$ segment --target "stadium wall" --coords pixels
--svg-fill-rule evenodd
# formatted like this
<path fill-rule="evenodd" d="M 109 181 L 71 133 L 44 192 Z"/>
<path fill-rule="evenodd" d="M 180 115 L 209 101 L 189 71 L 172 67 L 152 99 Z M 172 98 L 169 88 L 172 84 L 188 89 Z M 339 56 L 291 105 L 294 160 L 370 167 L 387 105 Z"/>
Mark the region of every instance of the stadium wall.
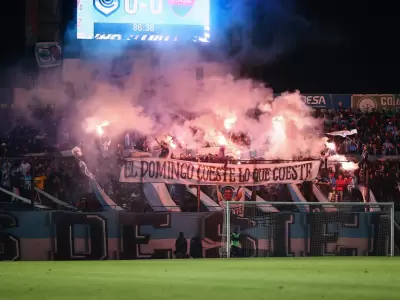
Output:
<path fill-rule="evenodd" d="M 137 214 L 122 212 L 88 213 L 55 212 L 24 212 L 0 213 L 0 260 L 83 260 L 173 258 L 175 241 L 180 231 L 189 239 L 199 234 L 203 243 L 203 256 L 209 258 L 219 257 L 223 224 L 223 216 L 221 212 L 205 213 L 159 213 Z M 232 228 L 239 226 L 241 231 L 241 243 L 249 256 L 263 256 L 267 255 L 282 256 L 335 255 L 384 255 L 388 254 L 389 227 L 387 215 L 383 218 L 381 213 L 275 213 L 269 215 L 269 226 L 261 225 L 267 219 L 258 217 L 252 220 L 246 218 L 232 217 Z M 341 222 L 341 227 L 336 223 Z"/>

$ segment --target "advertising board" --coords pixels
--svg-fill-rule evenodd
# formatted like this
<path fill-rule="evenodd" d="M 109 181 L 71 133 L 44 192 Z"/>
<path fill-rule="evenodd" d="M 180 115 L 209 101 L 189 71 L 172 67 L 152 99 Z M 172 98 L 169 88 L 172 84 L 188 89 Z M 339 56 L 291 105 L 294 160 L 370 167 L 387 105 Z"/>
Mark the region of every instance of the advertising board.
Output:
<path fill-rule="evenodd" d="M 346 109 L 351 107 L 351 95 L 345 94 L 302 94 L 302 99 L 307 105 L 314 108 L 327 109 Z"/>
<path fill-rule="evenodd" d="M 355 95 L 352 95 L 352 109 L 358 109 L 364 112 L 369 112 L 373 110 L 390 109 L 395 109 L 400 106 L 400 97 L 394 94 L 359 94 Z"/>
<path fill-rule="evenodd" d="M 223 217 L 222 212 L 197 213 L 155 213 L 137 214 L 125 212 L 82 213 L 42 211 L 44 212 L 22 212 L 0 213 L 0 260 L 85 260 L 130 259 L 173 258 L 176 239 L 181 231 L 188 241 L 195 236 L 201 237 L 203 248 L 203 257 L 219 258 L 222 239 Z M 281 256 L 350 255 L 362 256 L 369 255 L 387 255 L 390 247 L 381 246 L 389 244 L 390 234 L 386 216 L 379 212 L 358 212 L 343 214 L 343 212 L 295 213 L 284 212 L 269 214 L 268 236 L 266 236 L 265 223 L 260 215 L 252 219 L 231 215 L 231 228 L 240 228 L 242 249 L 244 247 L 249 256 Z"/>

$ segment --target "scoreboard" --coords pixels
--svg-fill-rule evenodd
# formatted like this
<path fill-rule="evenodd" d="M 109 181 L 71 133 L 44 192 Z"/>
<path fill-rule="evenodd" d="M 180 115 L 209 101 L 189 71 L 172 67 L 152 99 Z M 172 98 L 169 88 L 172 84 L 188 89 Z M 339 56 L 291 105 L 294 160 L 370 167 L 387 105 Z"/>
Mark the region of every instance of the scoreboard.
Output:
<path fill-rule="evenodd" d="M 89 40 L 95 39 L 130 40 L 145 41 L 187 41 L 204 42 L 206 43 L 210 41 L 210 23 L 211 13 L 210 0 L 78 0 L 77 11 L 77 38 Z"/>

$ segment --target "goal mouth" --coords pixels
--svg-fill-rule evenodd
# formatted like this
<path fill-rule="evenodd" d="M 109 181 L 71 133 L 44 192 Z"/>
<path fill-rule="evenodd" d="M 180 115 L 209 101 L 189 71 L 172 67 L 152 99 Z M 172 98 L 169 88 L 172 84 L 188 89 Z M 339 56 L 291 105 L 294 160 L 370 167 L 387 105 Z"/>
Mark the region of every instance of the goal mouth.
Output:
<path fill-rule="evenodd" d="M 336 203 L 310 202 L 295 203 L 291 202 L 271 202 L 245 201 L 243 202 L 224 202 L 223 217 L 223 225 L 220 254 L 224 258 L 237 257 L 271 257 L 275 256 L 284 257 L 315 256 L 394 256 L 395 250 L 395 244 L 394 233 L 395 229 L 394 212 L 394 203 L 371 203 L 349 202 Z M 238 205 L 242 206 L 243 215 L 235 213 Z M 263 208 L 279 207 L 279 211 L 267 210 Z"/>

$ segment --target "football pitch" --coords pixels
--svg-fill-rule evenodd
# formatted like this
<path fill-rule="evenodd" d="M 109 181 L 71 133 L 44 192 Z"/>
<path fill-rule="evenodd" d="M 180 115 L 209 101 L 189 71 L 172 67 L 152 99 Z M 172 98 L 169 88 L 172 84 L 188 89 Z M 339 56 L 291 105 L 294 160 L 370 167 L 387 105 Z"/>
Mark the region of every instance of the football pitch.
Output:
<path fill-rule="evenodd" d="M 90 300 L 146 299 L 191 300 L 233 299 L 250 300 L 322 299 L 326 300 L 369 299 L 400 299 L 400 258 L 346 257 L 312 258 L 221 259 L 188 260 L 93 261 L 71 262 L 0 262 L 0 300 L 22 299 L 37 300 L 77 300 L 81 299 Z"/>

